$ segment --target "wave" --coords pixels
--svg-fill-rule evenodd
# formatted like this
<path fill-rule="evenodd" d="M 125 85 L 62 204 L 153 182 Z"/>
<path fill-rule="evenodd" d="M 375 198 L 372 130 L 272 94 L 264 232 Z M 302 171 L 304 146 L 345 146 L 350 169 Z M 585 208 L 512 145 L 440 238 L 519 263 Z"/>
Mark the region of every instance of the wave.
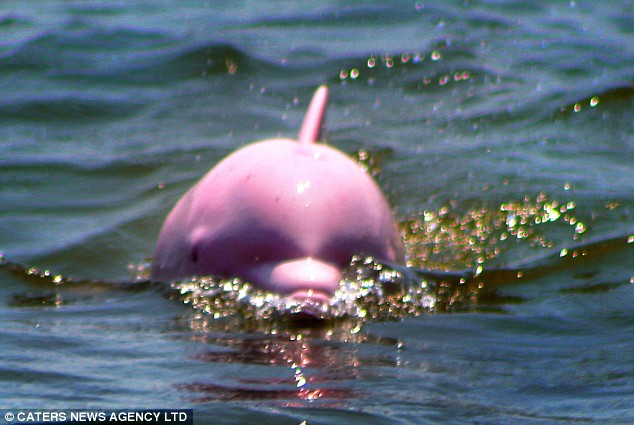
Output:
<path fill-rule="evenodd" d="M 570 98 L 577 90 L 554 86 L 528 93 L 521 89 L 529 83 L 530 74 L 519 74 L 487 64 L 478 46 L 467 40 L 435 39 L 415 50 L 365 52 L 360 54 L 342 56 L 315 48 L 298 47 L 283 58 L 262 55 L 257 52 L 224 40 L 189 41 L 165 33 L 123 28 L 106 29 L 69 27 L 39 34 L 0 56 L 0 74 L 11 75 L 30 84 L 29 76 L 37 75 L 47 81 L 53 80 L 57 91 L 66 84 L 76 85 L 79 93 L 85 86 L 105 91 L 124 90 L 126 86 L 145 87 L 163 87 L 186 81 L 232 76 L 244 88 L 245 79 L 272 77 L 292 87 L 296 85 L 296 80 L 339 84 L 397 88 L 413 102 L 421 95 L 424 103 L 445 102 L 460 113 L 452 113 L 452 119 L 469 123 L 487 123 L 524 125 L 567 114 L 577 103 L 588 103 L 597 96 L 606 102 L 631 96 L 631 83 L 596 90 L 582 99 Z M 0 104 L 0 118 L 33 120 L 74 119 L 109 117 L 114 119 L 135 114 L 152 99 L 142 101 L 125 98 L 121 101 L 98 95 L 87 98 L 76 93 L 61 97 L 57 95 L 38 96 Z M 245 26 L 283 25 L 288 19 L 261 18 Z M 357 14 L 377 15 L 374 11 L 349 11 L 353 19 L 361 19 Z M 490 16 L 487 25 L 504 25 L 496 16 Z M 325 25 L 321 18 L 308 17 L 321 25 Z M 416 120 L 421 120 L 421 113 L 412 113 Z M 30 83 L 39 86 L 43 85 L 38 81 Z"/>
<path fill-rule="evenodd" d="M 19 72 L 25 71 L 46 73 L 50 77 L 61 79 L 83 78 L 98 82 L 110 82 L 144 84 L 164 84 L 176 81 L 203 77 L 216 74 L 234 73 L 239 65 L 241 72 L 252 70 L 262 71 L 262 67 L 270 66 L 265 62 L 248 55 L 228 42 L 219 41 L 192 44 L 184 40 L 163 33 L 126 29 L 71 29 L 65 28 L 38 35 L 0 56 L 0 73 Z"/>
<path fill-rule="evenodd" d="M 595 91 L 590 95 L 586 95 L 582 97 L 578 97 L 571 102 L 563 106 L 552 115 L 556 118 L 567 118 L 573 114 L 587 108 L 593 108 L 600 104 L 603 106 L 612 105 L 633 101 L 634 97 L 634 83 L 626 83 L 621 85 L 609 86 L 599 91 Z"/>
<path fill-rule="evenodd" d="M 145 105 L 128 101 L 115 101 L 96 98 L 83 98 L 75 96 L 46 98 L 27 99 L 0 104 L 0 119 L 7 120 L 46 122 L 82 121 L 86 119 L 93 120 L 100 118 L 110 120 L 129 116 L 139 111 Z"/>
<path fill-rule="evenodd" d="M 119 28 L 114 29 L 80 28 L 75 28 L 70 24 L 62 28 L 39 33 L 32 36 L 0 56 L 0 72 L 14 71 L 18 70 L 27 71 L 44 71 L 64 73 L 66 71 L 81 70 L 99 67 L 106 68 L 110 66 L 115 66 L 121 61 L 129 60 L 146 51 L 156 50 L 170 45 L 174 41 L 164 34 L 144 31 Z"/>

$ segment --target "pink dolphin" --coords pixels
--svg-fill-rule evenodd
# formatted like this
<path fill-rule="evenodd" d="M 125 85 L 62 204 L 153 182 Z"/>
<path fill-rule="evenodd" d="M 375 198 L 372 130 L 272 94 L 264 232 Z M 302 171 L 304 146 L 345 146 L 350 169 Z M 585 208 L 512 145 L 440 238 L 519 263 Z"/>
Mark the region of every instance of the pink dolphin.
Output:
<path fill-rule="evenodd" d="M 182 197 L 167 217 L 159 236 L 153 259 L 152 280 L 169 281 L 207 275 L 242 278 L 258 287 L 295 298 L 325 301 L 335 292 L 342 278 L 342 270 L 355 254 L 371 255 L 379 259 L 393 262 L 402 260 L 402 242 L 385 198 L 375 182 L 350 158 L 336 149 L 317 142 L 323 125 L 328 94 L 328 87 L 322 86 L 315 92 L 297 140 L 283 138 L 261 141 L 247 146 L 231 154 L 219 163 Z"/>

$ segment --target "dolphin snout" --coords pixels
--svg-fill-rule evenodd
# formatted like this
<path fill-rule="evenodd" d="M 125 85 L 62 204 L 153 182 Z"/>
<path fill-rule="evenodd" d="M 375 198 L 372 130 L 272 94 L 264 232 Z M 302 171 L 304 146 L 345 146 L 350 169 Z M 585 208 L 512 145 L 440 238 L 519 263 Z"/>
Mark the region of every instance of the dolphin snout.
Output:
<path fill-rule="evenodd" d="M 256 269 L 253 278 L 260 286 L 269 290 L 298 299 L 311 299 L 316 301 L 325 302 L 335 293 L 342 278 L 342 271 L 333 264 L 311 257 L 304 257 L 260 266 Z"/>

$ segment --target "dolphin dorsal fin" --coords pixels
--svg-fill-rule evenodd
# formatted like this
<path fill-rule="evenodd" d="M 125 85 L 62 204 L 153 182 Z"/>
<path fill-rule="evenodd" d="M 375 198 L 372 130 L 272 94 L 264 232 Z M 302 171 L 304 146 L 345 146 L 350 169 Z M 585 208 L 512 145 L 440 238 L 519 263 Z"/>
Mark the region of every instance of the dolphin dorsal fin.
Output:
<path fill-rule="evenodd" d="M 328 86 L 322 85 L 315 92 L 305 116 L 301 129 L 298 136 L 298 141 L 301 143 L 307 144 L 315 142 L 320 139 L 325 119 L 328 96 Z"/>

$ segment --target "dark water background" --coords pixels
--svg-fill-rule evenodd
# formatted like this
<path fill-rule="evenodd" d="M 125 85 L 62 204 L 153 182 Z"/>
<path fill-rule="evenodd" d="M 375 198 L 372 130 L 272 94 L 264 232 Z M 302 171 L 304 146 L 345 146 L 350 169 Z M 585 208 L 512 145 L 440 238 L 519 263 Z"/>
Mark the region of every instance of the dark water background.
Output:
<path fill-rule="evenodd" d="M 195 423 L 368 423 L 471 424 L 634 423 L 634 402 L 634 5 L 632 1 L 253 2 L 187 1 L 4 1 L 0 5 L 0 249 L 6 260 L 40 269 L 33 274 L 0 267 L 0 408 L 195 408 Z M 295 135 L 314 87 L 324 82 L 330 85 L 329 141 L 341 150 L 368 160 L 405 228 L 424 228 L 423 234 L 407 233 L 412 265 L 425 268 L 483 270 L 482 292 L 453 303 L 450 296 L 417 314 L 395 313 L 392 321 L 370 315 L 312 330 L 291 330 L 273 325 L 246 324 L 232 316 L 219 321 L 158 286 L 132 282 L 128 264 L 142 264 L 151 253 L 163 218 L 183 192 L 227 153 L 255 139 Z M 492 226 L 491 239 L 473 238 Z"/>

